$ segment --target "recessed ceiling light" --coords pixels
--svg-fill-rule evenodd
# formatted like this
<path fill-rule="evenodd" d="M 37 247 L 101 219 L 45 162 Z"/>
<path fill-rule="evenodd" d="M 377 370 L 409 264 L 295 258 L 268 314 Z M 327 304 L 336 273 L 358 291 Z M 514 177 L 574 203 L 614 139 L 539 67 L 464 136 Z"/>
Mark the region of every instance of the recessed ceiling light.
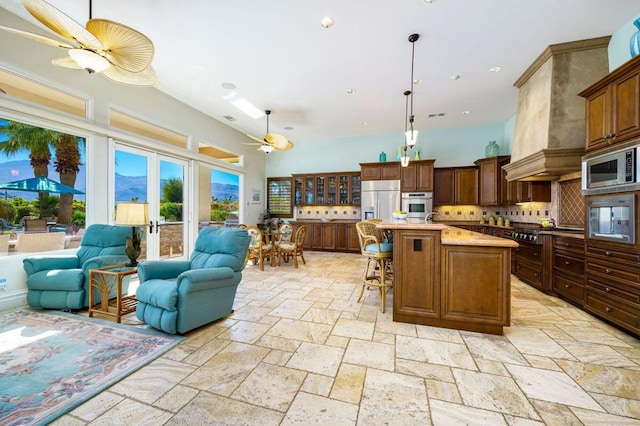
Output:
<path fill-rule="evenodd" d="M 500 66 L 495 66 L 491 68 L 490 67 L 489 72 L 493 72 L 496 73 L 500 71 L 501 71 L 502 67 Z"/>
<path fill-rule="evenodd" d="M 290 126 L 287 126 L 283 128 L 286 130 L 293 130 L 294 128 Z"/>
<path fill-rule="evenodd" d="M 359 124 L 364 125 L 366 126 L 368 123 L 367 121 L 363 121 Z"/>
<path fill-rule="evenodd" d="M 464 115 L 469 115 L 471 111 L 467 110 L 466 110 L 462 112 Z"/>
<path fill-rule="evenodd" d="M 321 21 L 321 26 L 325 28 L 329 28 L 334 24 L 334 20 L 329 16 L 325 16 Z"/>
<path fill-rule="evenodd" d="M 456 74 L 457 75 L 452 75 L 450 78 L 450 79 L 455 81 L 461 78 L 461 76 Z"/>
<path fill-rule="evenodd" d="M 354 88 L 350 88 L 349 90 L 348 88 L 346 92 L 349 94 L 354 94 L 356 93 L 356 89 Z"/>
<path fill-rule="evenodd" d="M 422 0 L 426 3 L 427 3 L 431 4 L 435 2 L 435 0 Z"/>
<path fill-rule="evenodd" d="M 226 83 L 222 83 L 222 87 L 225 89 L 230 90 L 234 90 L 236 89 L 236 85 L 232 83 L 228 82 L 224 82 Z"/>

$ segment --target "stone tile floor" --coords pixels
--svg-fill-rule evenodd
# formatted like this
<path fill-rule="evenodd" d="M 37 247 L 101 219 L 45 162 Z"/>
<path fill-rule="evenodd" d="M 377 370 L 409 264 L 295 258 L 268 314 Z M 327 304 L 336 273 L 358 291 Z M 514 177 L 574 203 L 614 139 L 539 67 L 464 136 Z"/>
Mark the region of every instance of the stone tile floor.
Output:
<path fill-rule="evenodd" d="M 363 303 L 357 303 L 363 259 L 357 254 L 306 252 L 307 264 L 295 269 L 291 263 L 263 271 L 249 265 L 238 290 L 234 313 L 225 319 L 189 333 L 182 344 L 56 421 L 55 425 L 142 425 L 181 424 L 270 425 L 311 424 L 336 425 L 582 425 L 605 425 L 640 424 L 640 341 L 553 297 L 546 296 L 512 277 L 512 323 L 504 337 L 392 322 L 392 297 L 389 293 L 386 313 L 380 313 L 377 290 L 366 291 Z M 124 323 L 137 324 L 135 316 L 129 316 Z"/>

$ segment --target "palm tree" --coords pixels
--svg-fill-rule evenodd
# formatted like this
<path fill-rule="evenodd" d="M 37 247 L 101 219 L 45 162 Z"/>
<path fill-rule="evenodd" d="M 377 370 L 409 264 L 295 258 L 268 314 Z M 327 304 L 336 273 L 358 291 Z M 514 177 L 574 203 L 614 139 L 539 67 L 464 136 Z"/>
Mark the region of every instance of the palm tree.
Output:
<path fill-rule="evenodd" d="M 55 169 L 59 174 L 61 183 L 73 188 L 76 182 L 77 174 L 79 170 L 81 156 L 79 146 L 80 143 L 84 143 L 84 139 L 69 134 L 61 133 L 55 143 Z M 73 194 L 60 194 L 60 201 L 57 219 L 57 222 L 63 224 L 72 224 L 73 212 Z"/>
<path fill-rule="evenodd" d="M 32 166 L 35 177 L 43 176 L 48 177 L 48 167 L 51 161 L 51 153 L 50 148 L 58 138 L 59 133 L 49 129 L 45 129 L 14 121 L 5 121 L 0 123 L 0 134 L 4 137 L 8 137 L 7 141 L 0 142 L 0 151 L 10 157 L 25 150 L 29 152 L 30 165 Z"/>
<path fill-rule="evenodd" d="M 60 175 L 60 182 L 74 188 L 80 164 L 80 152 L 79 145 L 82 139 L 75 136 L 51 130 L 13 121 L 0 122 L 0 135 L 9 138 L 5 141 L 0 143 L 0 151 L 10 157 L 22 151 L 29 151 L 30 164 L 33 168 L 35 177 L 48 176 L 48 167 L 51 162 L 51 148 L 55 149 L 56 160 L 55 164 L 56 170 Z M 73 194 L 61 194 L 57 222 L 63 224 L 72 224 Z M 39 194 L 39 199 L 42 203 L 42 194 Z"/>

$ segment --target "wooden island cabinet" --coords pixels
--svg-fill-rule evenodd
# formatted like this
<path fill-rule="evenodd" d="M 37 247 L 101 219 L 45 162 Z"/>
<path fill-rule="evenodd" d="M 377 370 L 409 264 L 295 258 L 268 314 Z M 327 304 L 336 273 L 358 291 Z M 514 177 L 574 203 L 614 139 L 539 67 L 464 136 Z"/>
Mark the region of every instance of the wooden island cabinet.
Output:
<path fill-rule="evenodd" d="M 336 220 L 328 222 L 323 222 L 319 220 L 309 219 L 311 220 L 299 220 L 290 222 L 294 227 L 294 229 L 301 225 L 307 226 L 307 235 L 303 247 L 306 250 L 333 251 L 355 253 L 360 252 L 359 244 L 356 227 L 356 221 L 352 220 Z"/>
<path fill-rule="evenodd" d="M 377 227 L 393 230 L 394 305 L 392 318 L 396 321 L 502 335 L 504 326 L 510 326 L 510 264 L 511 248 L 519 245 L 514 241 L 440 224 L 404 221 L 400 222 L 381 222 Z"/>

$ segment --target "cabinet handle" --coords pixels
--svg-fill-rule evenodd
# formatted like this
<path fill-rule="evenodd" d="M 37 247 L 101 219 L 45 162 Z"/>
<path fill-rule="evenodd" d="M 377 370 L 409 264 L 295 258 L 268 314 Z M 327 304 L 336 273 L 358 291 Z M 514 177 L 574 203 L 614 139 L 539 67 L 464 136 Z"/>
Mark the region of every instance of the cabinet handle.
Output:
<path fill-rule="evenodd" d="M 609 287 L 605 287 L 605 292 L 609 293 L 610 291 L 611 293 L 611 289 Z"/>
<path fill-rule="evenodd" d="M 607 274 L 611 274 L 612 270 L 611 272 L 611 269 L 607 268 L 603 271 Z"/>
<path fill-rule="evenodd" d="M 535 257 L 537 257 L 539 254 L 536 252 L 534 252 L 533 255 Z"/>
<path fill-rule="evenodd" d="M 606 251 L 605 254 L 607 256 L 611 256 L 611 252 L 610 251 Z"/>
<path fill-rule="evenodd" d="M 536 277 L 537 277 L 540 275 L 537 273 L 532 274 Z"/>
<path fill-rule="evenodd" d="M 610 307 L 605 307 L 605 312 L 610 313 L 608 312 L 612 312 L 613 309 Z"/>
<path fill-rule="evenodd" d="M 569 261 L 565 261 L 565 265 L 569 265 L 572 263 Z"/>
<path fill-rule="evenodd" d="M 571 245 L 569 243 L 565 243 L 565 247 L 569 247 Z"/>
<path fill-rule="evenodd" d="M 568 288 L 566 289 L 571 288 L 571 285 L 567 284 L 565 284 L 565 288 Z"/>

